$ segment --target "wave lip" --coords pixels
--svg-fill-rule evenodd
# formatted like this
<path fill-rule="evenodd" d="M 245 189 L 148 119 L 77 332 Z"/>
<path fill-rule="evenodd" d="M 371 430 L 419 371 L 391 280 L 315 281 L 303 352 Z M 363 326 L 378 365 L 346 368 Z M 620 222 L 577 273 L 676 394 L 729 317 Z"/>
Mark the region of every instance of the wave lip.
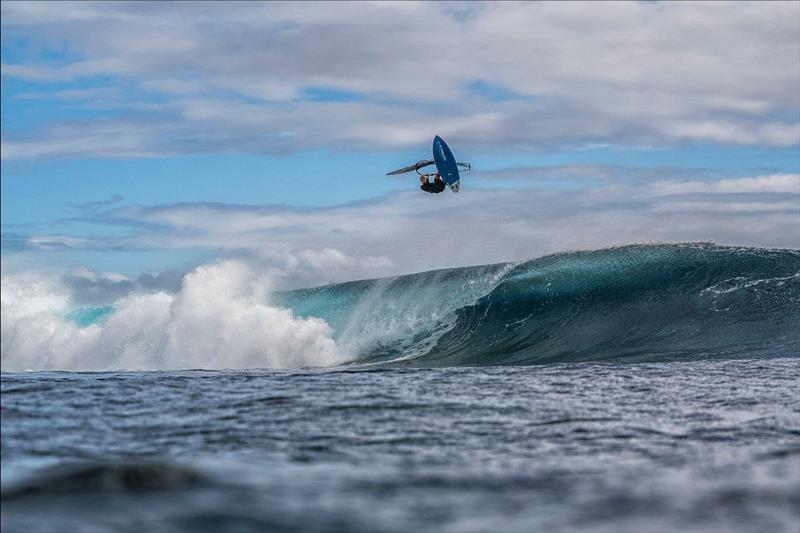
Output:
<path fill-rule="evenodd" d="M 587 361 L 658 361 L 731 357 L 796 356 L 800 337 L 800 252 L 794 250 L 728 247 L 705 243 L 656 245 L 633 245 L 601 250 L 558 254 L 513 264 L 503 264 L 436 271 L 395 278 L 348 283 L 280 294 L 278 299 L 300 315 L 324 318 L 334 329 L 334 340 L 355 349 L 355 363 L 387 363 L 420 366 L 507 365 Z"/>

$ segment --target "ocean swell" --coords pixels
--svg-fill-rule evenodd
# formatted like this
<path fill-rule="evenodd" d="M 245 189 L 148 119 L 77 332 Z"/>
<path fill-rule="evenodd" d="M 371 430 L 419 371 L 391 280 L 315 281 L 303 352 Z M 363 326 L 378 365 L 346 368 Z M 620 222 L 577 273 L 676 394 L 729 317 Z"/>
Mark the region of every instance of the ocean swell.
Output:
<path fill-rule="evenodd" d="M 287 368 L 349 365 L 478 366 L 594 361 L 629 361 L 644 362 L 746 357 L 795 357 L 800 346 L 800 251 L 696 244 L 634 245 L 608 249 L 557 254 L 523 262 L 457 268 L 283 292 L 271 292 L 267 279 L 247 265 L 234 261 L 203 265 L 186 275 L 178 292 L 135 293 L 98 307 L 75 306 L 67 288 L 56 279 L 34 273 L 2 277 L 2 371 L 217 368 Z"/>
<path fill-rule="evenodd" d="M 278 294 L 273 298 L 302 316 L 323 318 L 333 327 L 336 343 L 358 363 L 385 363 L 421 366 L 495 365 L 588 361 L 656 361 L 735 357 L 796 356 L 800 345 L 800 251 L 717 246 L 712 244 L 680 244 L 676 245 L 635 245 L 595 251 L 564 253 L 519 263 L 452 269 L 379 280 L 362 281 Z"/>

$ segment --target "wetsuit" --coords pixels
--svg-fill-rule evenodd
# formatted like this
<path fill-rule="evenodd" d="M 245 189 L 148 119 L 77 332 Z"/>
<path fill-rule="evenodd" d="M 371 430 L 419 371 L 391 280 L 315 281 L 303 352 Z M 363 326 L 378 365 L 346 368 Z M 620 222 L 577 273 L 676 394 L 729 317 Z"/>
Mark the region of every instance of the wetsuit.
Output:
<path fill-rule="evenodd" d="M 442 181 L 436 180 L 432 183 L 427 181 L 419 186 L 423 191 L 431 193 L 438 193 L 442 192 L 445 188 L 445 183 Z"/>

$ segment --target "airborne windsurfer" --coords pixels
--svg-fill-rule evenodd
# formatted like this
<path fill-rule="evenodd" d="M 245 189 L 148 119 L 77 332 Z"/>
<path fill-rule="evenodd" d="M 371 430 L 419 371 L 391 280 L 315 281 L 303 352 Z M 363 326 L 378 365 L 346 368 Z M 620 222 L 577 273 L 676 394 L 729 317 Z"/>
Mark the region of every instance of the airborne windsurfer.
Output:
<path fill-rule="evenodd" d="M 421 185 L 420 187 L 423 191 L 431 193 L 438 193 L 442 192 L 445 188 L 445 184 L 441 177 L 438 171 L 435 175 L 433 184 L 428 181 L 430 174 L 424 174 L 420 176 Z"/>
<path fill-rule="evenodd" d="M 459 173 L 459 166 L 463 172 L 472 169 L 469 163 L 457 162 L 452 152 L 443 140 L 438 135 L 434 138 L 432 149 L 434 158 L 421 160 L 414 164 L 386 173 L 391 176 L 415 171 L 420 175 L 421 189 L 429 193 L 441 193 L 447 186 L 455 193 L 459 192 L 461 180 Z M 423 174 L 420 170 L 431 165 L 436 165 L 437 173 Z M 433 182 L 429 181 L 430 176 L 434 176 Z"/>

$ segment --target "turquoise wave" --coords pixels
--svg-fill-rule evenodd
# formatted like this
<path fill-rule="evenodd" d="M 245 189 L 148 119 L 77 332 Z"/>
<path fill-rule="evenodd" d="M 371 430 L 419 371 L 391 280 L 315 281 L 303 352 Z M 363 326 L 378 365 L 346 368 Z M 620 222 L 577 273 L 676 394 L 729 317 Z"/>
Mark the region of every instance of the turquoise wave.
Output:
<path fill-rule="evenodd" d="M 67 313 L 66 318 L 72 321 L 80 327 L 86 327 L 95 324 L 101 324 L 114 312 L 115 308 L 110 305 L 105 306 L 95 307 L 88 306 L 79 307 Z"/>
<path fill-rule="evenodd" d="M 800 251 L 734 247 L 692 243 L 669 245 L 634 245 L 601 250 L 558 254 L 524 262 L 451 269 L 383 279 L 360 281 L 274 294 L 273 304 L 290 307 L 298 316 L 323 318 L 332 326 L 337 343 L 359 363 L 382 363 L 430 366 L 497 365 L 587 361 L 655 361 L 739 357 L 797 356 L 800 343 Z"/>

